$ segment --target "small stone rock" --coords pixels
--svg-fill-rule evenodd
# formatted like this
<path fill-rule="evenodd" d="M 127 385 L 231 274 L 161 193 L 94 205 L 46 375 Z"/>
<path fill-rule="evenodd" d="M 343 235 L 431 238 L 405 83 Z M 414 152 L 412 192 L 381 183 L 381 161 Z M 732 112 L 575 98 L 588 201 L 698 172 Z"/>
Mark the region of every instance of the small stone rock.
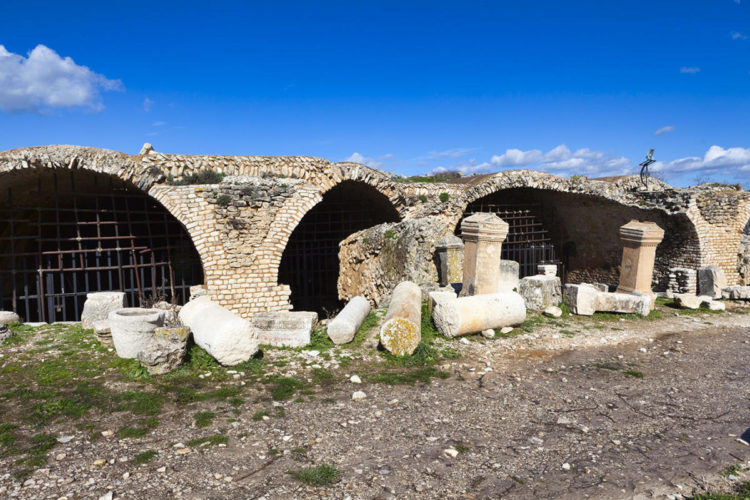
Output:
<path fill-rule="evenodd" d="M 726 309 L 726 304 L 722 302 L 715 301 L 711 301 L 708 306 L 709 310 L 716 311 L 725 311 Z"/>
<path fill-rule="evenodd" d="M 501 328 L 500 332 L 503 334 L 508 334 L 512 332 L 514 328 L 507 326 L 509 327 L 505 327 Z"/>
<path fill-rule="evenodd" d="M 157 472 L 162 473 L 166 472 L 166 468 L 167 467 L 163 466 L 159 468 L 158 467 Z"/>
<path fill-rule="evenodd" d="M 357 375 L 352 375 L 350 378 L 350 382 L 356 384 L 361 384 L 362 382 L 361 378 Z"/>
<path fill-rule="evenodd" d="M 66 454 L 64 453 L 60 453 L 55 456 L 55 459 L 58 461 L 64 460 L 66 458 Z"/>
<path fill-rule="evenodd" d="M 99 500 L 112 500 L 113 498 L 113 493 L 114 492 L 110 491 L 109 492 L 104 495 L 103 494 L 100 498 L 99 496 Z"/>
<path fill-rule="evenodd" d="M 484 338 L 491 339 L 495 337 L 495 330 L 493 329 L 482 330 L 481 334 Z"/>
<path fill-rule="evenodd" d="M 470 343 L 469 340 L 464 337 L 463 337 L 460 339 L 460 343 L 464 344 L 468 344 Z"/>
<path fill-rule="evenodd" d="M 0 325 L 0 342 L 1 342 L 13 336 L 13 331 L 5 325 Z"/>
<path fill-rule="evenodd" d="M 362 391 L 357 391 L 352 394 L 352 400 L 356 401 L 360 401 L 365 399 L 366 398 L 366 394 Z"/>
<path fill-rule="evenodd" d="M 562 469 L 567 471 L 571 469 L 571 465 L 567 462 L 562 464 Z"/>
<path fill-rule="evenodd" d="M 104 437 L 109 437 L 113 435 L 113 431 L 109 430 L 104 430 L 106 431 L 102 431 L 101 434 Z"/>
<path fill-rule="evenodd" d="M 562 312 L 561 308 L 560 308 L 556 306 L 551 306 L 544 309 L 543 314 L 545 316 L 553 318 L 558 318 L 562 317 L 563 312 Z"/>
<path fill-rule="evenodd" d="M 458 456 L 459 452 L 454 448 L 448 448 L 444 450 L 444 454 L 449 457 L 451 458 L 455 458 Z"/>
<path fill-rule="evenodd" d="M 96 466 L 102 466 L 106 465 L 107 461 L 106 459 L 98 459 L 94 461 L 93 465 Z"/>
<path fill-rule="evenodd" d="M 19 323 L 20 319 L 19 315 L 14 312 L 10 311 L 0 311 L 0 325 L 5 325 L 15 323 Z"/>

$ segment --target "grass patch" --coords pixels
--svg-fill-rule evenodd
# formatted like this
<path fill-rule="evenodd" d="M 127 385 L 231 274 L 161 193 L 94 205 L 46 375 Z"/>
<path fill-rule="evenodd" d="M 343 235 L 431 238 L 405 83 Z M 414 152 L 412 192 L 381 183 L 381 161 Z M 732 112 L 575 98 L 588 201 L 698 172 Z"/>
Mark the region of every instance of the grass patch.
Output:
<path fill-rule="evenodd" d="M 318 466 L 306 468 L 296 471 L 290 471 L 289 473 L 297 480 L 305 484 L 312 486 L 323 486 L 331 484 L 337 481 L 341 474 L 341 473 L 335 465 L 322 464 Z"/>
<path fill-rule="evenodd" d="M 255 421 L 262 421 L 265 417 L 269 417 L 269 416 L 268 412 L 264 411 L 256 411 L 251 418 Z"/>
<path fill-rule="evenodd" d="M 417 382 L 421 382 L 427 384 L 431 382 L 432 378 L 437 378 L 444 379 L 449 377 L 448 373 L 438 370 L 431 366 L 426 367 L 409 371 L 385 371 L 373 374 L 365 375 L 365 379 L 369 382 L 374 383 L 383 383 L 389 385 L 401 385 L 399 384 L 413 385 Z"/>
<path fill-rule="evenodd" d="M 642 372 L 637 370 L 630 369 L 625 371 L 625 375 L 630 376 L 636 378 L 643 378 L 644 376 Z"/>
<path fill-rule="evenodd" d="M 268 389 L 273 400 L 278 401 L 291 399 L 297 390 L 303 388 L 304 384 L 296 378 L 274 375 L 266 378 L 267 382 L 271 384 L 270 388 Z"/>
<path fill-rule="evenodd" d="M 353 341 L 346 346 L 348 348 L 356 348 L 360 347 L 367 337 L 367 334 L 377 325 L 379 318 L 375 310 L 371 310 L 363 321 L 355 335 Z"/>
<path fill-rule="evenodd" d="M 123 439 L 129 439 L 127 438 L 138 439 L 144 437 L 148 433 L 148 429 L 140 427 L 125 426 L 118 430 L 117 433 L 118 438 Z"/>
<path fill-rule="evenodd" d="M 167 183 L 174 186 L 176 186 L 210 184 L 219 184 L 226 174 L 216 172 L 212 170 L 202 170 L 200 171 L 183 175 L 181 179 L 175 179 L 172 175 L 168 176 Z"/>
<path fill-rule="evenodd" d="M 226 436 L 219 434 L 216 435 L 208 436 L 188 441 L 187 445 L 191 447 L 204 446 L 208 446 L 228 443 L 228 439 Z"/>
<path fill-rule="evenodd" d="M 742 468 L 740 464 L 735 464 L 725 468 L 721 473 L 721 476 L 726 477 L 727 477 L 731 475 L 735 475 L 740 472 Z"/>
<path fill-rule="evenodd" d="M 615 371 L 620 370 L 622 367 L 618 364 L 612 363 L 608 363 L 604 362 L 606 363 L 594 363 L 594 367 L 601 369 Z"/>
<path fill-rule="evenodd" d="M 129 411 L 134 414 L 139 415 L 156 415 L 160 414 L 163 400 L 162 396 L 158 394 L 136 391 L 126 391 L 116 396 L 116 399 L 120 401 L 121 405 L 116 411 Z"/>
<path fill-rule="evenodd" d="M 332 386 L 335 382 L 334 376 L 328 369 L 322 368 L 314 368 L 312 376 L 312 380 L 314 384 L 328 387 Z"/>
<path fill-rule="evenodd" d="M 146 464 L 152 461 L 158 454 L 158 452 L 154 450 L 148 450 L 138 454 L 132 459 L 132 464 L 139 465 Z"/>
<path fill-rule="evenodd" d="M 209 427 L 216 415 L 215 413 L 207 411 L 202 411 L 194 414 L 194 418 L 196 427 L 201 428 Z"/>
<path fill-rule="evenodd" d="M 467 452 L 468 452 L 468 446 L 462 445 L 456 445 L 455 444 L 454 449 L 459 452 L 457 453 L 464 454 Z"/>
<path fill-rule="evenodd" d="M 336 346 L 330 339 L 327 334 L 327 329 L 314 329 L 311 334 L 311 340 L 310 344 L 302 348 L 304 350 L 315 350 L 320 351 L 322 355 L 325 352 Z"/>

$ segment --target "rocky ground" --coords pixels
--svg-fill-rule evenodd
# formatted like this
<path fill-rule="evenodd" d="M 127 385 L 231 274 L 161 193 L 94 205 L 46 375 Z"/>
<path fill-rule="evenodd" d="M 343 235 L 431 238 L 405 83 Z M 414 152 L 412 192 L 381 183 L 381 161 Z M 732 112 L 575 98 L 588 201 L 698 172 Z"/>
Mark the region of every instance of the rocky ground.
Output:
<path fill-rule="evenodd" d="M 21 498 L 269 498 L 680 498 L 710 492 L 728 492 L 743 486 L 750 463 L 750 366 L 750 308 L 733 305 L 724 313 L 677 311 L 662 301 L 650 319 L 598 314 L 591 318 L 565 317 L 557 321 L 535 316 L 505 337 L 490 339 L 475 336 L 462 340 L 441 339 L 429 331 L 415 357 L 407 360 L 390 357 L 372 348 L 378 315 L 373 316 L 350 348 L 335 348 L 319 336 L 309 350 L 265 349 L 264 357 L 227 370 L 194 347 L 184 368 L 170 375 L 151 378 L 133 362 L 119 360 L 89 332 L 72 325 L 14 328 L 17 335 L 0 345 L 0 497 Z M 352 400 L 354 392 L 363 391 L 364 399 Z M 361 385 L 350 382 L 353 374 L 362 379 Z"/>

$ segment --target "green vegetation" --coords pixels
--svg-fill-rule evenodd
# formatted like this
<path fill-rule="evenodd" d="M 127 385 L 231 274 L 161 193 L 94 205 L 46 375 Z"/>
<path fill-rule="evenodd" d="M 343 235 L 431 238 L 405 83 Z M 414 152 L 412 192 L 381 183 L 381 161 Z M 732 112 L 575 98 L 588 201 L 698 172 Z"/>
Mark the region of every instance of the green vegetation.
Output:
<path fill-rule="evenodd" d="M 335 465 L 324 464 L 314 467 L 305 468 L 298 471 L 288 471 L 294 478 L 303 483 L 312 486 L 323 486 L 334 483 L 340 476 L 340 472 Z"/>
<path fill-rule="evenodd" d="M 396 240 L 400 237 L 391 230 L 389 229 L 385 231 L 384 236 L 387 239 L 391 239 Z"/>
<path fill-rule="evenodd" d="M 468 450 L 469 449 L 468 446 L 462 445 L 458 444 L 460 445 L 455 445 L 454 448 L 461 454 L 465 454 Z"/>
<path fill-rule="evenodd" d="M 268 376 L 264 381 L 264 383 L 270 384 L 269 391 L 273 400 L 279 401 L 291 399 L 295 392 L 304 387 L 304 385 L 301 381 L 295 378 L 276 375 Z"/>
<path fill-rule="evenodd" d="M 217 205 L 224 207 L 228 206 L 231 201 L 231 196 L 230 196 L 226 194 L 222 194 L 217 197 Z"/>
<path fill-rule="evenodd" d="M 264 411 L 258 411 L 252 415 L 252 420 L 257 421 L 262 421 L 264 417 L 268 417 L 269 416 L 268 412 Z"/>
<path fill-rule="evenodd" d="M 733 493 L 726 494 L 722 493 L 704 493 L 696 495 L 690 498 L 690 500 L 750 500 L 750 481 L 746 481 L 737 485 L 734 489 Z"/>
<path fill-rule="evenodd" d="M 216 415 L 215 413 L 208 411 L 202 411 L 194 414 L 194 418 L 196 427 L 201 428 L 209 427 Z"/>
<path fill-rule="evenodd" d="M 419 195 L 419 197 L 418 198 L 421 203 L 426 203 L 427 201 L 427 196 L 423 195 Z"/>
<path fill-rule="evenodd" d="M 117 437 L 121 439 L 134 438 L 136 439 L 144 437 L 148 433 L 148 429 L 139 427 L 126 426 L 117 431 Z"/>
<path fill-rule="evenodd" d="M 214 184 L 219 184 L 226 174 L 216 172 L 211 170 L 201 170 L 201 171 L 184 175 L 183 175 L 181 179 L 176 179 L 170 175 L 167 179 L 167 183 L 174 186 L 191 185 Z"/>
<path fill-rule="evenodd" d="M 623 372 L 628 376 L 630 376 L 636 378 L 643 378 L 644 376 L 642 372 L 637 370 L 630 369 Z"/>
<path fill-rule="evenodd" d="M 385 370 L 378 373 L 364 375 L 365 380 L 372 383 L 383 383 L 389 385 L 397 385 L 402 384 L 413 385 L 417 382 L 421 382 L 426 384 L 430 383 L 432 378 L 439 378 L 444 379 L 449 377 L 450 375 L 431 366 L 421 368 L 408 371 L 401 371 Z"/>
<path fill-rule="evenodd" d="M 152 461 L 158 454 L 158 452 L 154 450 L 148 450 L 138 454 L 132 459 L 133 464 L 140 465 L 148 463 Z"/>
<path fill-rule="evenodd" d="M 735 464 L 725 468 L 721 473 L 721 476 L 726 477 L 730 476 L 731 475 L 735 475 L 740 472 L 742 468 L 741 464 Z"/>
<path fill-rule="evenodd" d="M 414 176 L 403 178 L 397 178 L 391 179 L 395 182 L 404 183 L 420 183 L 418 182 L 433 183 L 446 182 L 446 181 L 463 177 L 461 173 L 454 171 L 447 171 L 445 172 L 441 172 L 434 175 Z"/>
<path fill-rule="evenodd" d="M 446 192 L 442 192 L 439 196 L 440 201 L 444 203 L 448 201 L 450 199 L 450 195 Z"/>

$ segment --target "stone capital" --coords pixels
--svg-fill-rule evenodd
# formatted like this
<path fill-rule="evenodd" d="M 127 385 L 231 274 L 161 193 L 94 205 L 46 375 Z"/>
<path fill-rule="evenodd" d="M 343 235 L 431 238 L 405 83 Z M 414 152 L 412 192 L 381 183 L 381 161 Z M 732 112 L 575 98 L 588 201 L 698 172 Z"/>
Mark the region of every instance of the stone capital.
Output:
<path fill-rule="evenodd" d="M 508 224 L 495 214 L 491 213 L 477 213 L 464 219 L 461 225 L 461 233 L 464 241 L 486 241 L 503 243 L 508 233 L 509 228 Z"/>
<path fill-rule="evenodd" d="M 665 231 L 656 224 L 652 222 L 640 222 L 632 219 L 630 222 L 620 227 L 619 234 L 623 243 L 629 246 L 657 246 L 663 239 Z"/>

